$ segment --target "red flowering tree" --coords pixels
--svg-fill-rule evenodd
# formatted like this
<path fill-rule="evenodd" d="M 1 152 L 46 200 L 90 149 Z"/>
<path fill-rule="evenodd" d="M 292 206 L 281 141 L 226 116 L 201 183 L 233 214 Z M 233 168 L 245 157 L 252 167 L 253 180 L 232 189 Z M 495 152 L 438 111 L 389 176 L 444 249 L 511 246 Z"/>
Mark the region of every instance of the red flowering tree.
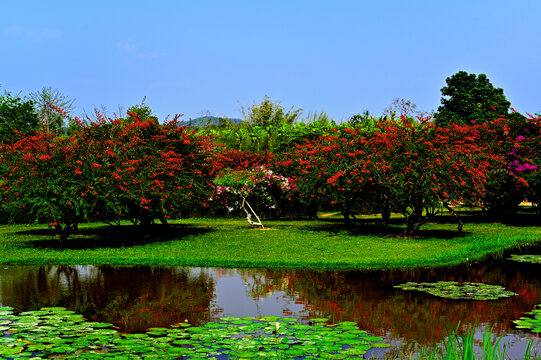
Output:
<path fill-rule="evenodd" d="M 403 117 L 402 121 L 379 121 L 372 132 L 364 132 L 359 128 L 353 129 L 343 128 L 333 136 L 320 137 L 317 141 L 308 141 L 297 149 L 300 175 L 296 180 L 298 186 L 319 200 L 326 200 L 339 206 L 347 223 L 354 207 L 362 203 L 377 204 L 370 206 L 373 212 L 393 210 L 404 215 L 407 221 L 405 233 L 409 235 L 419 230 L 420 226 L 427 221 L 428 215 L 443 204 L 459 203 L 478 204 L 484 192 L 484 172 L 488 166 L 488 156 L 475 144 L 478 137 L 475 127 L 455 125 L 445 128 L 437 128 L 426 119 L 413 123 Z"/>
<path fill-rule="evenodd" d="M 85 126 L 81 124 L 71 137 L 63 138 L 42 133 L 35 136 L 27 136 L 2 148 L 2 162 L 9 170 L 0 185 L 2 211 L 10 215 L 11 221 L 21 220 L 22 215 L 35 221 L 49 223 L 56 228 L 63 239 L 76 230 L 78 222 L 89 219 L 110 222 L 127 219 L 145 226 L 157 218 L 165 222 L 167 217 L 183 215 L 204 203 L 208 197 L 211 185 L 208 144 L 205 139 L 195 135 L 192 131 L 173 123 L 159 125 L 153 119 L 141 120 L 135 117 L 133 121 L 126 123 L 119 120 L 105 120 Z"/>
<path fill-rule="evenodd" d="M 379 159 L 378 163 L 385 163 L 389 167 L 384 171 L 374 171 L 377 182 L 389 196 L 393 210 L 403 214 L 407 219 L 406 234 L 411 234 L 419 230 L 420 226 L 427 221 L 429 215 L 436 208 L 455 203 L 479 204 L 484 193 L 485 172 L 489 164 L 489 156 L 477 145 L 478 133 L 475 127 L 453 124 L 446 128 L 437 128 L 426 119 L 413 123 L 403 118 L 401 122 L 386 122 L 381 125 L 381 132 L 375 132 L 370 141 L 374 152 Z M 458 229 L 461 231 L 461 222 Z"/>
<path fill-rule="evenodd" d="M 541 167 L 541 118 L 532 116 L 525 117 L 517 113 L 513 113 L 507 117 L 499 117 L 479 128 L 481 134 L 479 144 L 497 157 L 497 161 L 492 162 L 487 175 L 486 193 L 483 199 L 483 204 L 490 215 L 497 216 L 505 216 L 514 215 L 518 209 L 518 205 L 527 197 L 535 203 L 539 203 L 541 177 L 539 168 Z"/>
<path fill-rule="evenodd" d="M 334 130 L 334 135 L 328 136 L 323 136 L 311 141 L 306 140 L 304 144 L 297 147 L 293 157 L 288 165 L 297 169 L 296 182 L 300 193 L 305 202 L 311 207 L 333 207 L 339 209 L 344 216 L 345 223 L 349 223 L 351 216 L 360 203 L 369 201 L 377 195 L 377 184 L 373 176 L 374 168 L 373 159 L 374 155 L 369 147 L 366 134 L 360 129 L 343 128 Z M 386 167 L 384 163 L 379 165 L 384 171 Z"/>

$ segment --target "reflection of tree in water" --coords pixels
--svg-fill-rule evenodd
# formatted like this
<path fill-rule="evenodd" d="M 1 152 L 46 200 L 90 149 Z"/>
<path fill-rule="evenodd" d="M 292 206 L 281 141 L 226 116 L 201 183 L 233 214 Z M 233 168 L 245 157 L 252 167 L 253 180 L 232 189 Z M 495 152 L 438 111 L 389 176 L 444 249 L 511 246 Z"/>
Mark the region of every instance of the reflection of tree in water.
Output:
<path fill-rule="evenodd" d="M 210 319 L 209 305 L 213 295 L 214 284 L 213 279 L 201 271 L 191 271 L 186 268 L 116 267 L 102 266 L 50 266 L 46 267 L 30 266 L 15 266 L 3 268 L 0 278 L 0 303 L 22 310 L 31 310 L 46 306 L 64 306 L 84 315 L 87 319 L 110 322 L 120 327 L 122 331 L 132 332 L 144 330 L 151 327 L 166 326 L 186 320 L 193 324 L 205 322 Z"/>
<path fill-rule="evenodd" d="M 536 272 L 509 262 L 493 261 L 483 265 L 463 266 L 445 269 L 413 271 L 347 272 L 322 272 L 302 270 L 241 270 L 246 283 L 252 285 L 249 291 L 252 297 L 262 296 L 281 289 L 297 302 L 304 304 L 308 313 L 306 317 L 325 317 L 334 322 L 343 321 L 355 321 L 362 328 L 383 336 L 387 330 L 394 337 L 400 337 L 424 344 L 437 343 L 446 335 L 448 330 L 460 320 L 464 329 L 472 328 L 476 324 L 488 323 L 494 326 L 494 331 L 498 334 L 503 334 L 512 328 L 511 320 L 520 318 L 524 312 L 529 311 L 541 300 L 541 282 L 535 277 Z M 392 287 L 408 281 L 423 281 L 434 282 L 439 280 L 446 280 L 480 282 L 491 284 L 499 284 L 520 295 L 511 298 L 494 301 L 462 301 L 439 298 L 412 291 L 403 291 Z"/>

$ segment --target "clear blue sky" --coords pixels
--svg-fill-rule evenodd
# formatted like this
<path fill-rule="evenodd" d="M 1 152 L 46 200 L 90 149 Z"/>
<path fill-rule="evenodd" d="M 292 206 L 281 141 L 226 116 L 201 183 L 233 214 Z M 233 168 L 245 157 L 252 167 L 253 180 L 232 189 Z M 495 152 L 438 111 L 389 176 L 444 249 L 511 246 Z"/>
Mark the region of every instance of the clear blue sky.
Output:
<path fill-rule="evenodd" d="M 420 110 L 429 111 L 438 107 L 445 78 L 461 70 L 478 74 L 485 73 L 494 86 L 503 88 L 507 98 L 519 112 L 541 112 L 541 0 L 398 0 L 306 1 L 250 0 L 242 1 L 122 0 L 66 1 L 19 0 L 1 2 L 0 89 L 25 95 L 50 85 L 75 100 L 74 116 L 104 105 L 113 113 L 121 104 L 125 108 L 138 103 L 146 96 L 146 102 L 161 119 L 167 114 L 184 113 L 185 119 L 198 117 L 203 111 L 218 116 L 240 117 L 239 107 L 259 102 L 266 94 L 286 107 L 300 107 L 306 112 L 324 110 L 338 122 L 365 110 L 379 116 L 395 97 L 411 99 Z"/>

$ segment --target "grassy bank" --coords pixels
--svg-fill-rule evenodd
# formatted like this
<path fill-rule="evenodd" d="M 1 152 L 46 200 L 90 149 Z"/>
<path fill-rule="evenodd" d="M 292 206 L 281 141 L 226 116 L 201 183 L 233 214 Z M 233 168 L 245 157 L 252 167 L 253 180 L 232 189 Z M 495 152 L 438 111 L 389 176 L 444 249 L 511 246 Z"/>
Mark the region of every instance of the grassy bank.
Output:
<path fill-rule="evenodd" d="M 84 224 L 80 226 L 81 233 L 68 239 L 63 248 L 46 226 L 0 226 L 0 264 L 61 264 L 176 265 L 238 267 L 271 267 L 335 269 L 376 269 L 427 267 L 454 264 L 483 257 L 484 255 L 512 247 L 533 243 L 541 239 L 541 226 L 523 223 L 518 224 L 486 223 L 477 218 L 470 218 L 464 229 L 464 235 L 459 237 L 453 218 L 439 218 L 438 224 L 426 224 L 416 238 L 404 238 L 400 236 L 403 230 L 400 218 L 394 218 L 385 226 L 380 224 L 376 218 L 364 217 L 351 228 L 345 228 L 339 218 L 327 217 L 317 221 L 267 221 L 264 229 L 252 229 L 243 219 L 190 219 L 174 222 L 167 227 L 156 225 L 149 236 L 142 236 L 140 229 L 126 224 L 118 227 L 96 224 Z"/>

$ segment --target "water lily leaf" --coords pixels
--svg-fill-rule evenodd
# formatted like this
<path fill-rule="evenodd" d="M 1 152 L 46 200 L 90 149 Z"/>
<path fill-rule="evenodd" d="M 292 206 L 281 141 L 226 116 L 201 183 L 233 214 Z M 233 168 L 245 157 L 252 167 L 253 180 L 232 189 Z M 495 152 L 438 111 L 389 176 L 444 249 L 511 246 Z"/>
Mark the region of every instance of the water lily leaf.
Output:
<path fill-rule="evenodd" d="M 328 322 L 328 319 L 326 318 L 313 318 L 311 319 L 308 320 L 315 323 Z"/>
<path fill-rule="evenodd" d="M 177 323 L 179 324 L 170 325 L 173 327 L 178 327 L 182 328 L 189 327 L 192 325 L 188 323 Z"/>
<path fill-rule="evenodd" d="M 351 356 L 376 346 L 359 347 L 359 343 L 371 338 L 352 323 L 343 323 L 339 326 L 327 324 L 328 319 L 312 319 L 312 325 L 299 324 L 297 319 L 270 316 L 257 319 L 232 317 L 209 323 L 199 327 L 151 328 L 144 334 L 120 334 L 108 323 L 86 322 L 82 316 L 70 313 L 63 308 L 45 308 L 39 311 L 29 311 L 14 316 L 14 323 L 5 323 L 10 330 L 8 337 L 0 338 L 0 344 L 12 344 L 0 346 L 15 354 L 1 355 L 6 358 L 39 355 L 44 357 L 81 358 L 101 359 L 106 358 L 122 359 L 143 358 L 149 359 L 198 358 L 222 358 L 226 356 L 233 356 L 237 358 L 274 358 L 278 357 L 311 359 L 312 355 L 333 358 L 343 358 L 347 348 L 351 350 Z M 19 339 L 15 339 L 12 334 L 17 331 Z M 271 332 L 279 328 L 278 334 Z M 372 337 L 374 341 L 381 338 Z"/>
<path fill-rule="evenodd" d="M 532 315 L 534 317 L 522 317 L 518 320 L 513 321 L 517 328 L 528 329 L 533 332 L 537 333 L 541 332 L 541 304 L 538 304 L 534 310 L 525 314 Z"/>
<path fill-rule="evenodd" d="M 15 346 L 11 347 L 7 346 L 0 346 L 0 355 L 12 355 L 21 353 L 24 349 L 24 347 L 20 346 Z"/>
<path fill-rule="evenodd" d="M 222 321 L 228 322 L 233 321 L 240 320 L 240 318 L 238 317 L 223 317 L 219 319 Z"/>
<path fill-rule="evenodd" d="M 518 255 L 514 254 L 514 255 L 507 259 L 509 260 L 521 262 L 532 263 L 537 264 L 541 264 L 541 255 L 530 255 L 526 254 L 522 255 Z"/>
<path fill-rule="evenodd" d="M 416 290 L 428 293 L 435 296 L 453 299 L 468 300 L 495 300 L 500 298 L 504 298 L 517 295 L 516 293 L 507 291 L 502 287 L 498 285 L 493 285 L 481 283 L 442 281 L 434 283 L 422 283 L 408 282 L 408 283 L 395 286 L 395 288 L 400 288 L 404 290 Z"/>
<path fill-rule="evenodd" d="M 113 326 L 113 324 L 101 322 L 86 322 L 85 325 L 92 328 L 107 328 Z"/>
<path fill-rule="evenodd" d="M 265 316 L 258 319 L 258 320 L 270 322 L 275 322 L 280 320 L 281 318 L 278 316 Z"/>

